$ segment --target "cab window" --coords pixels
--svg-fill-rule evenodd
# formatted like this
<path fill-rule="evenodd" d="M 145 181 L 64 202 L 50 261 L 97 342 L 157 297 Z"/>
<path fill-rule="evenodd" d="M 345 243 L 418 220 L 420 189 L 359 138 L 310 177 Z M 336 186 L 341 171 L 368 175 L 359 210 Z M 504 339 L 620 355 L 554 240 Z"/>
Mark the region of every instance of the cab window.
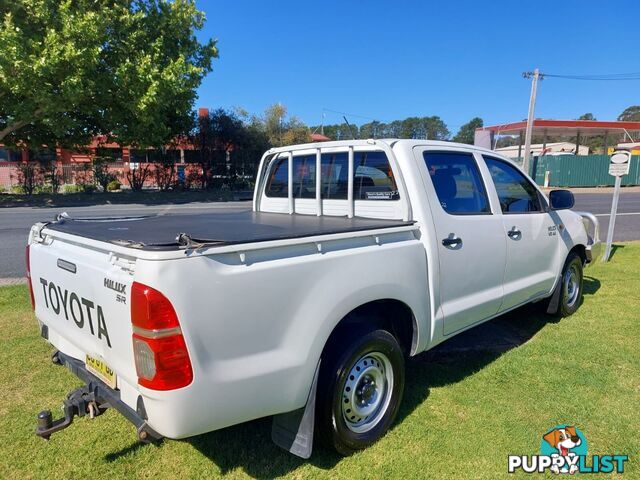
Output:
<path fill-rule="evenodd" d="M 388 158 L 384 152 L 372 151 L 354 152 L 354 176 L 353 180 L 355 200 L 399 200 L 399 195 L 395 179 Z M 321 199 L 344 200 L 348 199 L 348 155 L 345 151 L 334 153 L 322 153 L 321 158 Z M 293 198 L 316 198 L 316 155 L 293 156 Z M 268 197 L 277 197 L 284 198 L 288 197 L 288 158 L 284 156 L 276 159 L 272 164 L 265 192 Z"/>
<path fill-rule="evenodd" d="M 504 214 L 521 213 L 532 213 L 543 212 L 541 199 L 538 191 L 531 183 L 516 167 L 511 165 L 504 161 L 489 157 L 483 157 L 491 175 L 499 198 L 501 209 Z"/>
<path fill-rule="evenodd" d="M 309 155 L 305 156 L 293 156 L 293 198 L 315 198 L 315 191 L 316 187 L 315 182 L 315 155 Z M 276 159 L 273 164 L 265 192 L 268 197 L 284 198 L 288 198 L 288 157 L 284 156 Z"/>
<path fill-rule="evenodd" d="M 486 192 L 478 167 L 472 154 L 463 152 L 437 152 L 425 151 L 423 155 L 429 175 L 435 189 L 441 206 L 447 213 L 455 215 L 491 214 L 491 212 Z"/>

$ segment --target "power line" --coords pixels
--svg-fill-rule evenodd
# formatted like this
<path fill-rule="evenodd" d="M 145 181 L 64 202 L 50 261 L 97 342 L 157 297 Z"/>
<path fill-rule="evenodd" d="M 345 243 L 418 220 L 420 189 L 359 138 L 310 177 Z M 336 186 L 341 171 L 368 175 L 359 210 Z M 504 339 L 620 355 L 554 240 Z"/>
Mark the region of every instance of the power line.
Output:
<path fill-rule="evenodd" d="M 540 75 L 541 79 L 546 77 L 575 80 L 594 81 L 635 81 L 640 80 L 640 72 L 634 72 L 630 73 L 604 74 L 557 74 L 541 73 Z M 525 78 L 530 78 L 526 75 L 531 73 L 526 71 Z"/>
<path fill-rule="evenodd" d="M 378 119 L 361 115 L 345 112 L 333 110 L 332 109 L 322 108 L 323 113 L 324 112 L 329 112 L 342 115 L 347 115 L 345 116 L 360 118 L 373 121 L 380 121 Z"/>

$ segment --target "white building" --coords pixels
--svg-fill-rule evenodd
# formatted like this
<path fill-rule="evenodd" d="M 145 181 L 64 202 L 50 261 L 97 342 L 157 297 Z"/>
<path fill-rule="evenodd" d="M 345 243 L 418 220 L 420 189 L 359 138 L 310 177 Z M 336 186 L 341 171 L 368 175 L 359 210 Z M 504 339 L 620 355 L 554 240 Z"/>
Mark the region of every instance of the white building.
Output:
<path fill-rule="evenodd" d="M 531 151 L 533 156 L 550 155 L 575 154 L 576 147 L 575 143 L 569 142 L 554 142 L 550 143 L 547 143 L 543 151 L 543 144 L 531 144 Z M 495 151 L 510 158 L 518 158 L 519 148 L 518 144 L 512 146 L 496 148 Z M 581 155 L 589 155 L 589 147 L 580 144 L 578 154 Z M 523 148 L 521 154 L 524 155 Z"/>

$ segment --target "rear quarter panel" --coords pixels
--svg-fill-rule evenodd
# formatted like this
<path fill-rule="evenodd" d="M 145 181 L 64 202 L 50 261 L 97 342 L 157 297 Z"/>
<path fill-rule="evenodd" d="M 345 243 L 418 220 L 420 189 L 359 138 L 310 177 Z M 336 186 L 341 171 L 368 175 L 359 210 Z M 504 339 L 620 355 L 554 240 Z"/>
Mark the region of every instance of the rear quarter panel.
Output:
<path fill-rule="evenodd" d="M 244 262 L 237 253 L 201 255 L 170 261 L 137 261 L 136 280 L 161 290 L 170 300 L 178 314 L 193 365 L 194 381 L 188 387 L 172 392 L 153 392 L 142 389 L 151 426 L 168 437 L 185 437 L 256 418 L 294 410 L 306 403 L 314 372 L 326 341 L 336 324 L 353 309 L 370 301 L 388 298 L 399 299 L 413 310 L 421 335 L 428 335 L 427 313 L 429 309 L 427 290 L 425 247 L 414 237 L 414 231 L 380 236 L 380 246 L 370 237 L 323 242 L 320 253 L 315 243 L 245 252 Z"/>

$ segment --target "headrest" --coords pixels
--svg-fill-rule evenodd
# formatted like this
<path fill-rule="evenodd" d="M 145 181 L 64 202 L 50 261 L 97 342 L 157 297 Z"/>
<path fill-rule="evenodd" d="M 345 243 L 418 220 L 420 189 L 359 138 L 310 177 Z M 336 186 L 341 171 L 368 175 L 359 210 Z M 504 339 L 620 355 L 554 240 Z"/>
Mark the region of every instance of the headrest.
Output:
<path fill-rule="evenodd" d="M 432 178 L 436 191 L 441 202 L 455 198 L 457 193 L 457 186 L 454 177 L 454 172 L 449 169 L 443 168 L 445 169 L 437 169 Z"/>

